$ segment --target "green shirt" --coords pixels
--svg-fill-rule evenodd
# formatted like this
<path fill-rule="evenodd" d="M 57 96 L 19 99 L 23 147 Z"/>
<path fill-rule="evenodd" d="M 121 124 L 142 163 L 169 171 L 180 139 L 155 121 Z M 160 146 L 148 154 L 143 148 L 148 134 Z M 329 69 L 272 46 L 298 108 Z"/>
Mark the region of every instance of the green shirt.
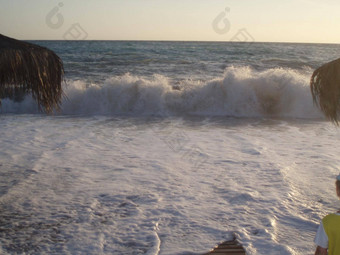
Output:
<path fill-rule="evenodd" d="M 340 215 L 334 214 L 330 214 L 326 216 L 325 216 L 322 221 L 324 229 L 328 237 L 328 254 L 331 255 L 339 255 L 340 253 Z"/>

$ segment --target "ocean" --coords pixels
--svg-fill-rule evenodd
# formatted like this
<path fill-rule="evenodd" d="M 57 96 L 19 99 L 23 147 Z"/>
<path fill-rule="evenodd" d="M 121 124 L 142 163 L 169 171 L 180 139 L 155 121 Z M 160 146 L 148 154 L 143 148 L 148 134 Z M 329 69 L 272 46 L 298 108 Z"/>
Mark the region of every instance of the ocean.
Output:
<path fill-rule="evenodd" d="M 312 254 L 316 248 L 312 241 L 321 218 L 339 208 L 334 185 L 335 177 L 340 171 L 340 129 L 328 121 L 313 103 L 309 83 L 313 69 L 340 56 L 340 45 L 275 43 L 120 41 L 33 41 L 55 51 L 64 62 L 65 72 L 64 96 L 61 111 L 48 116 L 40 111 L 30 95 L 17 102 L 3 98 L 0 113 L 0 247 L 0 254 L 145 254 L 149 255 L 182 254 L 200 254 L 207 252 L 220 242 L 231 239 L 234 234 L 249 254 Z"/>

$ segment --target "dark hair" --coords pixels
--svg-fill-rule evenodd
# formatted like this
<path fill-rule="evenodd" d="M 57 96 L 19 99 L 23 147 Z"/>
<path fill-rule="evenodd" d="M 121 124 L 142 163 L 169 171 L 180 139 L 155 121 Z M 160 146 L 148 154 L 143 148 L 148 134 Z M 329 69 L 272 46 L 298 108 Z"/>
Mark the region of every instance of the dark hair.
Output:
<path fill-rule="evenodd" d="M 340 180 L 338 180 L 335 182 L 337 190 L 339 190 L 340 192 Z"/>

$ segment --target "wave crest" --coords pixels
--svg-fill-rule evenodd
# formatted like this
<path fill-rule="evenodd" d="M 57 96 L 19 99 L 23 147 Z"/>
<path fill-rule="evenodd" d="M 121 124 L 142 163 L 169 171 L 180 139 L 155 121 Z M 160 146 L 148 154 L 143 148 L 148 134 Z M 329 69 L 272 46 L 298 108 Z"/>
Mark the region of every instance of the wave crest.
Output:
<path fill-rule="evenodd" d="M 322 118 L 320 111 L 314 106 L 309 86 L 309 79 L 310 75 L 289 69 L 278 68 L 258 71 L 248 67 L 230 67 L 225 70 L 224 76 L 208 81 L 197 81 L 189 79 L 175 82 L 171 78 L 160 75 L 154 75 L 148 78 L 126 74 L 122 76 L 115 76 L 107 79 L 102 83 L 94 83 L 90 84 L 82 80 L 68 81 L 68 85 L 63 88 L 67 97 L 63 100 L 61 114 L 104 115 L 158 115 L 162 116 L 175 115 L 227 116 L 242 117 L 282 117 L 305 118 Z M 29 96 L 19 103 L 3 99 L 1 113 L 39 113 L 35 103 Z"/>

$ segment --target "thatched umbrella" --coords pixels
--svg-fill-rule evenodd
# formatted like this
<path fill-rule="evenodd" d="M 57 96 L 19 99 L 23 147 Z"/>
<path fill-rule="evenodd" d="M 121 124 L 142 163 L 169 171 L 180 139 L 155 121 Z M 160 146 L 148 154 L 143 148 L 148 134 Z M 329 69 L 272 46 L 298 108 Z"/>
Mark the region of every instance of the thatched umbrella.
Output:
<path fill-rule="evenodd" d="M 314 102 L 318 105 L 325 115 L 328 118 L 335 123 L 338 124 L 338 115 L 340 112 L 340 58 L 331 62 L 327 63 L 315 70 L 311 78 L 310 85 L 313 98 Z"/>
<path fill-rule="evenodd" d="M 54 109 L 59 110 L 63 93 L 62 88 L 62 84 L 64 72 L 62 61 L 54 52 L 46 48 L 40 46 L 10 38 L 0 34 L 0 99 L 5 98 L 18 99 L 23 98 L 24 95 L 29 94 L 36 100 L 40 109 L 48 113 L 52 112 Z"/>

